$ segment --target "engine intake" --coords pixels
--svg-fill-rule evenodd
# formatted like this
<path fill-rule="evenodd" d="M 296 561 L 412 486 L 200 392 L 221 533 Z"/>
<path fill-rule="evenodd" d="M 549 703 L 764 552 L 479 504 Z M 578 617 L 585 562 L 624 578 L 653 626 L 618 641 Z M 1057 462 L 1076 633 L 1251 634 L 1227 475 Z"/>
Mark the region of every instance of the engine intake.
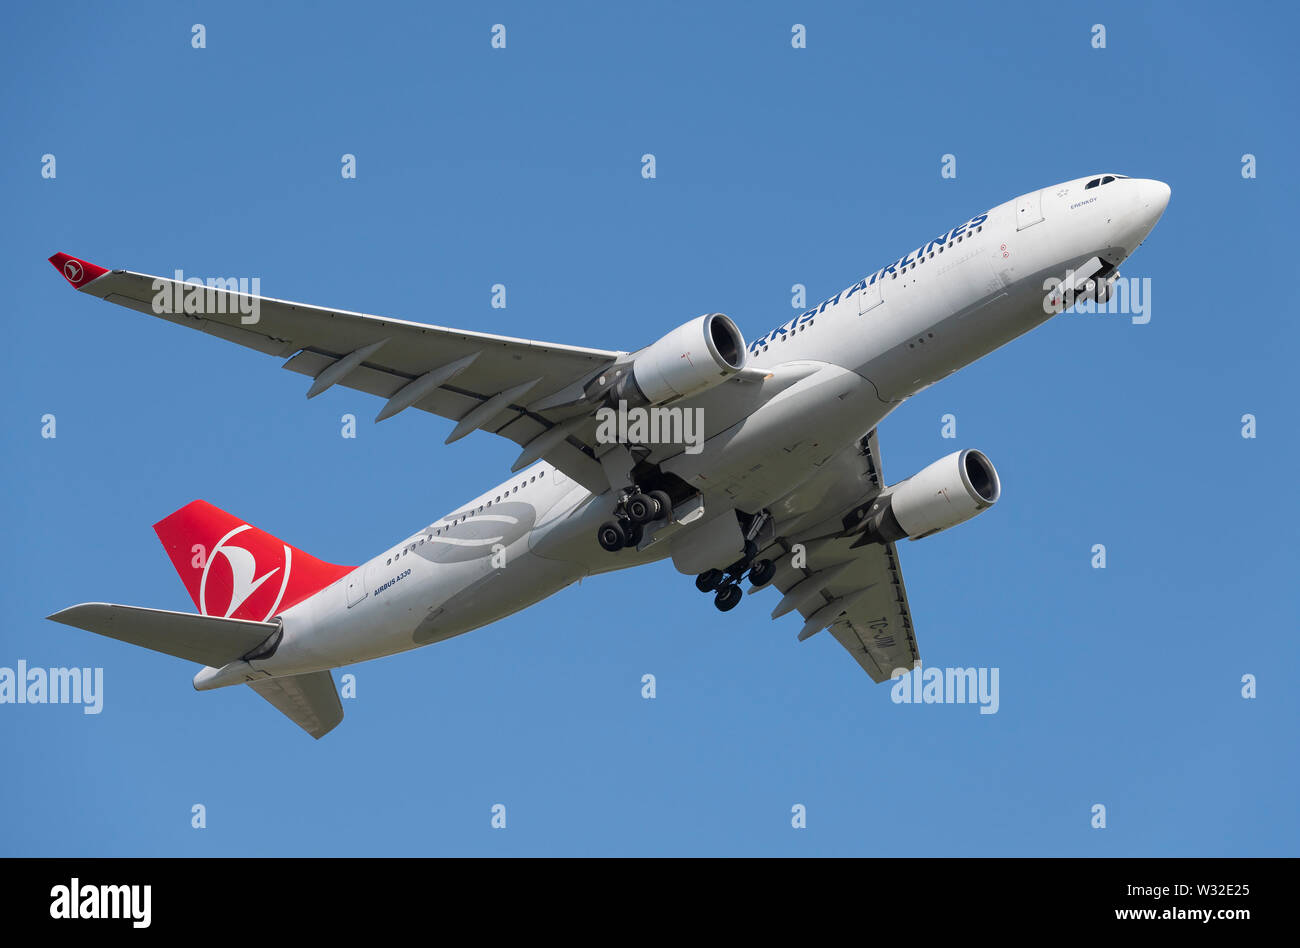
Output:
<path fill-rule="evenodd" d="M 747 357 L 745 341 L 733 321 L 723 314 L 715 313 L 698 317 L 670 332 L 651 345 L 633 354 L 630 371 L 625 371 L 611 390 L 612 401 L 624 401 L 633 406 L 661 404 L 690 396 L 715 386 L 743 368 Z"/>
<path fill-rule="evenodd" d="M 863 532 L 862 542 L 888 542 L 904 538 L 919 539 L 964 522 L 992 506 L 1000 498 L 1000 481 L 994 466 L 982 452 L 968 449 L 956 452 L 934 462 L 915 475 L 882 491 L 866 511 L 855 511 L 845 529 Z"/>

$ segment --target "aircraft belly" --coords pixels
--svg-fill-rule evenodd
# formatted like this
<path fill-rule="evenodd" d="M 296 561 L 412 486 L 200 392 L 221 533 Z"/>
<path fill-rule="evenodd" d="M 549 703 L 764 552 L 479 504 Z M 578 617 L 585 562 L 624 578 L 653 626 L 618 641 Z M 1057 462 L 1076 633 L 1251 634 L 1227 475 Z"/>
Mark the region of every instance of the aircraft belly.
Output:
<path fill-rule="evenodd" d="M 741 509 L 755 509 L 779 497 L 804 480 L 845 445 L 875 425 L 891 408 L 879 400 L 872 384 L 857 373 L 828 364 L 778 396 L 744 420 L 709 440 L 699 455 L 680 454 L 661 465 L 664 470 L 683 478 L 716 502 L 725 501 Z"/>
<path fill-rule="evenodd" d="M 549 559 L 522 550 L 502 566 L 483 571 L 423 615 L 410 634 L 410 645 L 416 646 L 444 640 L 484 626 L 521 610 L 549 596 L 580 578 L 584 571 L 575 564 Z"/>

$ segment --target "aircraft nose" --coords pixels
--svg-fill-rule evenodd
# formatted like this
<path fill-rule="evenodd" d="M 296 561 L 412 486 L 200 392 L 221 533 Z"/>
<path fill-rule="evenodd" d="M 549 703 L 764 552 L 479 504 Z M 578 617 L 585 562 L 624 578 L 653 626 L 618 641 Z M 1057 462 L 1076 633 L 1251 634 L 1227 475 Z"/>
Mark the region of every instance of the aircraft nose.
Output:
<path fill-rule="evenodd" d="M 1118 244 L 1125 249 L 1126 255 L 1134 252 L 1152 230 L 1166 209 L 1171 195 L 1171 189 L 1166 183 L 1152 179 L 1130 179 L 1127 183 L 1129 197 L 1126 212 L 1122 212 L 1117 221 L 1119 229 L 1116 235 Z"/>
<path fill-rule="evenodd" d="M 1165 182 L 1154 180 L 1144 181 L 1143 196 L 1146 210 L 1151 214 L 1151 226 L 1162 216 L 1168 204 L 1171 194 L 1171 189 Z"/>

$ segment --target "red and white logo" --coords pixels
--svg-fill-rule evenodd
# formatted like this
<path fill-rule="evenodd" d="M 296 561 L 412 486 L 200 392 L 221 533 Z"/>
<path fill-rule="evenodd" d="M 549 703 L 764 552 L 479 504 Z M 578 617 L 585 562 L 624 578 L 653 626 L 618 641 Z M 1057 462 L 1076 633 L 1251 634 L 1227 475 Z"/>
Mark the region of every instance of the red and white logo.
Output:
<path fill-rule="evenodd" d="M 219 615 L 227 618 L 247 602 L 260 587 L 279 573 L 278 592 L 261 621 L 267 621 L 276 613 L 287 589 L 292 565 L 292 547 L 282 544 L 283 562 L 257 576 L 259 567 L 256 557 L 247 549 L 228 542 L 234 537 L 252 528 L 244 524 L 227 533 L 207 555 L 201 578 L 198 605 L 200 612 L 205 615 Z M 213 603 L 208 598 L 209 577 L 219 558 L 224 559 L 230 577 L 222 577 L 226 582 L 214 582 L 213 587 L 221 587 L 220 593 L 214 588 Z M 223 613 L 218 603 L 216 611 L 212 607 L 223 593 L 228 603 Z"/>
<path fill-rule="evenodd" d="M 201 615 L 266 622 L 349 573 L 352 568 L 326 563 L 201 500 L 196 500 L 155 524 L 155 530 Z"/>
<path fill-rule="evenodd" d="M 109 272 L 107 269 L 63 253 L 58 253 L 50 257 L 49 261 L 55 268 L 59 270 L 72 286 L 78 288 Z"/>

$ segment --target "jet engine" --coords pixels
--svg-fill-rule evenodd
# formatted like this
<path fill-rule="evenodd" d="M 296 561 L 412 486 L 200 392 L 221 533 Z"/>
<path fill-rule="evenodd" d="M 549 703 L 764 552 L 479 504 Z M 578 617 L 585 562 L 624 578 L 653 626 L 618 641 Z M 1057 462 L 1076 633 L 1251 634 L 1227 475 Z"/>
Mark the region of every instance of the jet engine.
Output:
<path fill-rule="evenodd" d="M 624 401 L 630 406 L 656 405 L 677 400 L 711 388 L 742 369 L 747 358 L 746 343 L 734 322 L 723 314 L 715 313 L 698 317 L 670 332 L 657 341 L 632 355 L 630 363 L 622 367 L 621 377 L 609 388 L 613 401 Z"/>
<path fill-rule="evenodd" d="M 865 509 L 859 507 L 848 516 L 845 524 L 847 533 L 861 532 L 863 536 L 856 545 L 871 542 L 887 542 L 904 538 L 919 539 L 964 522 L 992 506 L 1000 498 L 1000 481 L 994 467 L 985 455 L 976 450 L 961 450 L 934 462 L 915 475 L 882 491 Z"/>

